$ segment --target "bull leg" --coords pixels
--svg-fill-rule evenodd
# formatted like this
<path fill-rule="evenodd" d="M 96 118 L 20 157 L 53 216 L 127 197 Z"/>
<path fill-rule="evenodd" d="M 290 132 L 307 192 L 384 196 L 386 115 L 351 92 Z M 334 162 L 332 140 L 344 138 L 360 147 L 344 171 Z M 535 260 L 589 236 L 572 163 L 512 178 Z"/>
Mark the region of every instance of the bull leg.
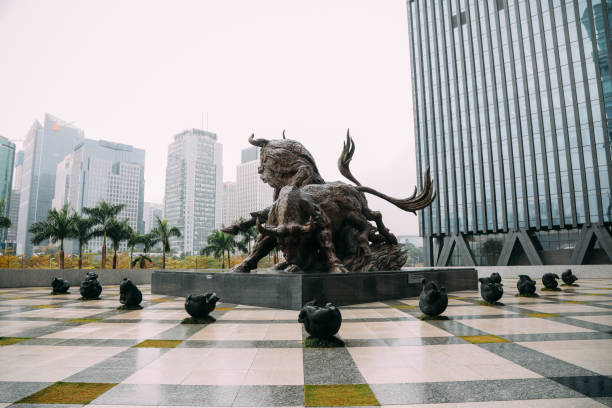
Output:
<path fill-rule="evenodd" d="M 366 207 L 364 210 L 364 214 L 367 219 L 376 223 L 377 228 L 379 232 L 385 239 L 387 243 L 394 245 L 398 243 L 396 238 L 386 227 L 383 223 L 381 213 L 377 211 L 374 211 Z"/>
<path fill-rule="evenodd" d="M 254 245 L 250 254 L 238 265 L 232 269 L 232 272 L 248 272 L 253 269 L 256 268 L 259 261 L 261 259 L 269 253 L 277 245 L 276 238 L 268 236 L 264 236 L 260 234 L 257 239 Z"/>
<path fill-rule="evenodd" d="M 335 251 L 332 239 L 332 234 L 330 228 L 323 228 L 318 234 L 319 243 L 327 261 L 330 269 L 330 273 L 345 273 L 349 271 L 346 268 L 340 261 L 337 257 Z"/>

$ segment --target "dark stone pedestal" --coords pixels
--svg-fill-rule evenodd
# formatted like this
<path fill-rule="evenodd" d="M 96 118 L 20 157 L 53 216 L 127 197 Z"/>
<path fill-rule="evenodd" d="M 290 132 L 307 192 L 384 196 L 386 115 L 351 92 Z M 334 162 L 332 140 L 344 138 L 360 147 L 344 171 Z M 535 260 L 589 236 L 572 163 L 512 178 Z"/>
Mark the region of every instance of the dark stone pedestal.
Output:
<path fill-rule="evenodd" d="M 155 270 L 152 275 L 151 292 L 157 294 L 180 296 L 209 292 L 216 292 L 222 302 L 282 309 L 299 310 L 307 302 L 314 299 L 332 302 L 339 306 L 419 296 L 421 289 L 421 279 L 426 278 L 435 280 L 449 292 L 464 290 L 477 290 L 477 271 L 472 268 L 415 268 L 406 271 L 349 273 L 343 274 L 294 274 L 272 271 L 262 271 L 254 273 L 211 273 L 191 271 L 181 271 Z"/>

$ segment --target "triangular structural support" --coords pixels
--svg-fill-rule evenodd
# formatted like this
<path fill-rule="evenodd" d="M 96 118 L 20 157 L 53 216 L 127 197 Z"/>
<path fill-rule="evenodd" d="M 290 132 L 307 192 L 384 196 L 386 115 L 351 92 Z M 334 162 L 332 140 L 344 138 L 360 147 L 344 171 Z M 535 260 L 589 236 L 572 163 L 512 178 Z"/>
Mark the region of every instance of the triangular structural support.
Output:
<path fill-rule="evenodd" d="M 592 242 L 594 235 L 599 243 L 601 248 L 605 251 L 609 259 L 612 261 L 612 237 L 606 228 L 599 226 L 590 226 L 582 228 L 577 242 L 572 253 L 571 264 L 580 265 L 584 263 L 587 254 L 590 248 L 591 240 Z"/>
<path fill-rule="evenodd" d="M 472 254 L 462 234 L 444 237 L 443 246 L 436 263 L 436 266 L 447 266 L 449 260 L 454 250 L 455 251 L 459 251 L 460 256 L 465 266 L 475 266 L 476 264 Z"/>
<path fill-rule="evenodd" d="M 497 264 L 497 266 L 509 266 L 513 251 L 518 241 L 525 253 L 531 265 L 544 265 L 536 248 L 527 233 L 523 230 L 517 231 L 508 233 L 500 254 Z"/>

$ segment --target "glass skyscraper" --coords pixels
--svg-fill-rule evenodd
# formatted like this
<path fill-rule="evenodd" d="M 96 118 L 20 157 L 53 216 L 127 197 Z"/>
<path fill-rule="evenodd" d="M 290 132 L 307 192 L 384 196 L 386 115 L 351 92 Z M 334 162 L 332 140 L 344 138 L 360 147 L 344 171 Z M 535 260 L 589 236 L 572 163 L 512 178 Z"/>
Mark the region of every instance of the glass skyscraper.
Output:
<path fill-rule="evenodd" d="M 82 139 L 73 149 L 57 166 L 53 203 L 53 207 L 59 209 L 66 204 L 79 213 L 86 207 L 95 207 L 101 200 L 113 204 L 123 204 L 124 208 L 116 215 L 119 220 L 127 219 L 130 226 L 134 231 L 144 232 L 143 214 L 144 200 L 144 179 L 145 151 L 129 145 L 100 140 Z M 88 251 L 94 252 L 101 251 L 103 242 L 102 237 L 96 237 L 89 241 L 87 247 Z M 71 247 L 66 243 L 66 251 L 78 252 L 78 246 L 74 241 Z M 127 246 L 126 242 L 121 242 L 119 250 L 124 251 Z"/>
<path fill-rule="evenodd" d="M 24 155 L 23 166 L 20 183 L 21 188 L 17 232 L 17 254 L 24 254 L 28 256 L 32 254 L 31 235 L 28 228 L 35 222 L 45 219 L 48 212 L 51 208 L 55 190 L 56 172 L 56 167 L 73 148 L 85 136 L 83 131 L 60 119 L 49 114 L 45 114 L 44 127 L 36 120 L 27 134 L 23 145 Z"/>
<path fill-rule="evenodd" d="M 420 216 L 420 233 L 425 237 L 426 263 L 430 265 L 475 265 L 611 263 L 612 259 L 611 149 L 612 133 L 612 84 L 610 68 L 612 64 L 612 0 L 407 0 L 411 48 L 413 98 L 418 172 L 421 176 L 429 166 L 436 183 L 437 199 Z"/>
<path fill-rule="evenodd" d="M 168 150 L 165 186 L 164 211 L 164 216 L 170 225 L 178 227 L 182 234 L 181 238 L 171 238 L 172 249 L 179 253 L 190 255 L 196 254 L 207 245 L 207 237 L 217 228 L 221 225 L 223 212 L 223 184 L 222 145 L 218 143 L 216 134 L 198 129 L 188 129 L 174 136 L 174 141 L 169 145 Z"/>
<path fill-rule="evenodd" d="M 9 141 L 7 138 L 0 136 L 0 202 L 2 202 L 2 212 L 0 212 L 0 216 L 9 217 L 10 212 L 12 185 L 14 161 L 15 157 L 15 144 Z M 7 229 L 0 229 L 0 246 L 3 246 L 7 235 Z"/>

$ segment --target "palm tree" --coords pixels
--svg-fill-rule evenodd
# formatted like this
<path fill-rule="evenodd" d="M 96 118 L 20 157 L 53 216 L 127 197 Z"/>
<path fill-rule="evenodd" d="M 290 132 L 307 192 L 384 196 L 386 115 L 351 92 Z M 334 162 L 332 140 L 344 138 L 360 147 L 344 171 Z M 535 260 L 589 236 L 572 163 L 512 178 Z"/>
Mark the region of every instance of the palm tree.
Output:
<path fill-rule="evenodd" d="M 108 226 L 107 235 L 111 242 L 112 247 L 113 251 L 113 256 L 112 269 L 116 269 L 117 265 L 117 252 L 119 248 L 121 241 L 129 240 L 130 236 L 131 228 L 128 224 L 128 220 L 126 219 L 122 221 L 113 220 Z"/>
<path fill-rule="evenodd" d="M 131 268 L 138 263 L 140 268 L 143 269 L 146 267 L 146 261 L 152 262 L 151 258 L 149 258 L 147 254 L 151 249 L 153 247 L 159 242 L 157 235 L 150 233 L 146 233 L 148 234 L 141 235 L 138 243 L 143 244 L 143 253 L 134 259 L 133 259 L 131 263 Z"/>
<path fill-rule="evenodd" d="M 64 239 L 73 237 L 73 225 L 72 218 L 69 212 L 69 206 L 65 205 L 61 210 L 54 209 L 50 209 L 45 220 L 36 222 L 29 227 L 29 232 L 33 234 L 31 241 L 32 245 L 37 245 L 46 240 L 49 240 L 53 243 L 60 241 L 59 262 L 60 269 L 64 269 Z"/>
<path fill-rule="evenodd" d="M 103 236 L 101 267 L 101 268 L 105 270 L 106 262 L 106 242 L 109 226 L 116 218 L 117 214 L 126 206 L 123 204 L 110 204 L 105 201 L 101 201 L 96 207 L 90 208 L 83 208 L 83 212 L 88 215 L 97 226 L 96 233 L 97 236 Z"/>
<path fill-rule="evenodd" d="M 222 270 L 225 266 L 224 259 L 225 252 L 227 252 L 228 260 L 228 268 L 231 268 L 230 251 L 236 248 L 237 244 L 233 236 L 222 231 L 214 230 L 207 238 L 208 245 L 200 251 L 200 255 L 211 255 L 222 258 Z"/>
<path fill-rule="evenodd" d="M 94 236 L 94 231 L 92 228 L 94 224 L 92 220 L 88 218 L 81 217 L 78 213 L 74 213 L 71 218 L 73 231 L 72 232 L 72 237 L 78 241 L 78 269 L 82 269 L 82 252 L 83 248 Z"/>
<path fill-rule="evenodd" d="M 129 232 L 129 237 L 127 241 L 127 247 L 129 248 L 130 252 L 130 268 L 133 268 L 133 256 L 134 248 L 139 244 L 142 239 L 142 236 L 138 231 L 134 230 L 130 227 Z"/>
<path fill-rule="evenodd" d="M 162 269 L 165 269 L 166 261 L 166 252 L 171 251 L 170 240 L 171 237 L 180 237 L 181 233 L 179 229 L 175 226 L 169 228 L 166 220 L 161 220 L 158 216 L 156 227 L 150 232 L 157 236 L 162 245 Z"/>

